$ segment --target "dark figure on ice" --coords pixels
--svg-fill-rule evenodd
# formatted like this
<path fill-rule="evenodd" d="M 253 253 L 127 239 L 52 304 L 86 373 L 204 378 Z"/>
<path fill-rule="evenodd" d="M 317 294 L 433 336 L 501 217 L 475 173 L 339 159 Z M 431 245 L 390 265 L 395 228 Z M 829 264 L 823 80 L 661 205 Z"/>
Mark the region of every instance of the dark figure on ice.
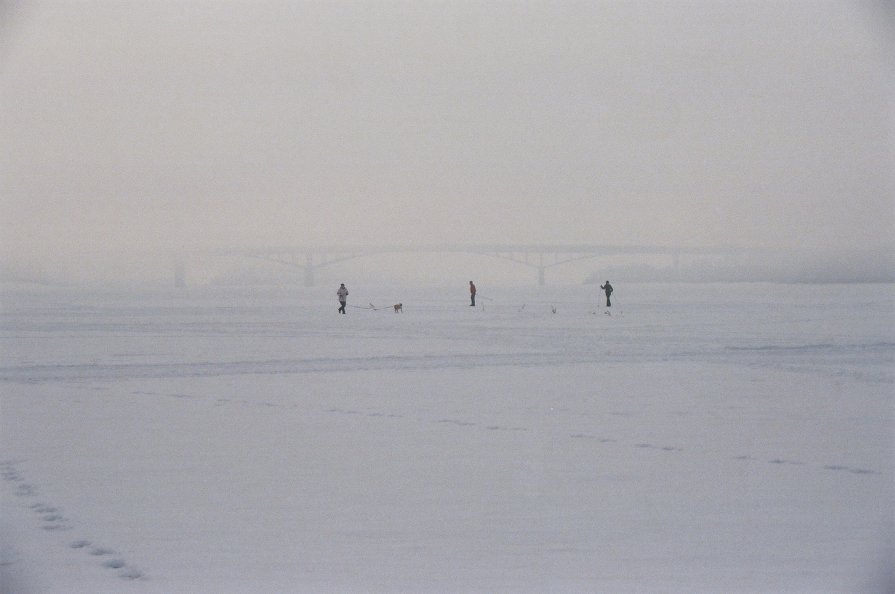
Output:
<path fill-rule="evenodd" d="M 344 283 L 342 283 L 336 293 L 338 297 L 340 304 L 339 313 L 344 314 L 346 313 L 346 307 L 347 297 L 349 293 Z"/>
<path fill-rule="evenodd" d="M 611 285 L 607 279 L 605 285 L 601 285 L 600 288 L 605 291 L 606 299 L 606 307 L 611 307 L 611 303 L 610 298 L 613 289 Z"/>
<path fill-rule="evenodd" d="M 470 292 L 471 300 L 470 306 L 475 306 L 475 302 L 476 288 L 473 282 L 474 281 L 469 281 L 469 288 Z"/>

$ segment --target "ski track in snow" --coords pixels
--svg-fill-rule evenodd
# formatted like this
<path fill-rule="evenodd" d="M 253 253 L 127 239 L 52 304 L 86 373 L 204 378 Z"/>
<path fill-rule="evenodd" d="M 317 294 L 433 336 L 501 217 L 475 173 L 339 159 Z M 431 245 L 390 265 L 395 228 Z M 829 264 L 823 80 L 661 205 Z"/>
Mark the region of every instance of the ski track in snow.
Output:
<path fill-rule="evenodd" d="M 41 529 L 51 532 L 68 533 L 74 531 L 73 523 L 58 507 L 40 500 L 38 487 L 27 481 L 20 467 L 26 460 L 0 460 L 0 478 L 14 486 L 12 494 L 22 500 L 22 504 L 33 512 L 35 519 Z M 148 579 L 144 572 L 129 563 L 112 549 L 96 545 L 85 539 L 77 538 L 69 541 L 68 546 L 73 549 L 83 550 L 90 556 L 102 559 L 100 565 L 105 568 L 115 570 L 117 577 L 127 580 L 141 580 Z M 65 546 L 61 541 L 59 546 Z"/>
<path fill-rule="evenodd" d="M 0 368 L 0 381 L 30 384 L 64 381 L 91 381 L 137 379 L 209 377 L 232 375 L 261 375 L 371 371 L 387 369 L 406 370 L 448 369 L 452 368 L 467 369 L 496 366 L 531 366 L 569 364 L 591 361 L 589 356 L 582 355 L 572 358 L 566 353 L 520 353 L 516 354 L 489 354 L 426 356 L 386 356 L 252 361 L 146 364 L 37 365 Z"/>
<path fill-rule="evenodd" d="M 384 356 L 183 363 L 108 363 L 61 365 L 26 365 L 0 368 L 0 382 L 35 384 L 65 381 L 104 381 L 136 379 L 197 378 L 236 375 L 269 375 L 394 370 L 399 371 L 446 369 L 468 369 L 511 366 L 524 367 L 571 365 L 596 361 L 613 362 L 632 360 L 630 355 L 619 351 L 602 351 L 572 350 L 559 352 L 534 352 L 440 355 L 390 355 Z M 705 363 L 726 364 L 734 357 L 739 364 L 754 368 L 764 368 L 879 384 L 895 384 L 895 345 L 879 345 L 825 346 L 818 349 L 812 346 L 798 347 L 726 347 L 713 352 L 670 352 L 663 355 L 642 353 L 633 358 L 642 362 L 699 360 Z M 743 353 L 751 355 L 743 361 Z"/>

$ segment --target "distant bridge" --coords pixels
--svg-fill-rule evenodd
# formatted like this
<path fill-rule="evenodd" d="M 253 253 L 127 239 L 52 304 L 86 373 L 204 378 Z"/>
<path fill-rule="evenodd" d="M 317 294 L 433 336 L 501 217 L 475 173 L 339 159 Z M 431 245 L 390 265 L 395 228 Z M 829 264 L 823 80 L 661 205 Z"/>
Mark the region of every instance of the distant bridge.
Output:
<path fill-rule="evenodd" d="M 672 259 L 675 270 L 679 270 L 681 255 L 727 256 L 743 254 L 749 250 L 735 247 L 700 247 L 645 245 L 553 244 L 436 244 L 410 245 L 394 244 L 388 245 L 345 246 L 316 246 L 209 250 L 206 254 L 213 256 L 242 257 L 262 260 L 304 269 L 304 285 L 310 287 L 315 286 L 315 271 L 348 260 L 380 254 L 399 253 L 459 253 L 483 255 L 511 261 L 537 270 L 538 285 L 545 285 L 545 270 L 567 263 L 606 256 L 623 255 L 666 255 Z M 181 287 L 184 282 L 184 270 L 181 262 L 176 273 L 176 283 Z"/>

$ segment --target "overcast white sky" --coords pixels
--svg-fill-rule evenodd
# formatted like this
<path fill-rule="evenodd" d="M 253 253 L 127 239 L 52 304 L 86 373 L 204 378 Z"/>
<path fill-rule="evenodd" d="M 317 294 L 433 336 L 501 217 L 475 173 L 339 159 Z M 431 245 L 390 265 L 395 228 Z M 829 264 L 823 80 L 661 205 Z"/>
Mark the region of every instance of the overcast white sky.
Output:
<path fill-rule="evenodd" d="M 892 246 L 895 227 L 895 37 L 891 4 L 883 1 L 476 1 L 274 2 L 252 1 L 5 1 L 0 2 L 0 241 L 6 258 L 29 263 L 88 255 L 97 260 L 176 247 L 323 243 L 556 242 L 747 245 L 831 248 Z"/>

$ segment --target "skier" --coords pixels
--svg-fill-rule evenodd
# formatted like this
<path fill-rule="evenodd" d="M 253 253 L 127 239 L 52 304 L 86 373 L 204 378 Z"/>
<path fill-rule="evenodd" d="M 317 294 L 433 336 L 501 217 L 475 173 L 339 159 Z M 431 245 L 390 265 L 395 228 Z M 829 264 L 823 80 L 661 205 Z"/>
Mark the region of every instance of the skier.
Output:
<path fill-rule="evenodd" d="M 473 282 L 474 281 L 469 281 L 469 288 L 470 292 L 471 300 L 470 306 L 475 306 L 475 302 L 476 288 Z"/>
<path fill-rule="evenodd" d="M 606 307 L 611 307 L 610 297 L 613 290 L 611 285 L 607 279 L 605 285 L 601 285 L 600 288 L 605 291 L 606 299 Z"/>
<path fill-rule="evenodd" d="M 344 314 L 346 313 L 346 307 L 347 297 L 349 293 L 344 283 L 342 283 L 336 293 L 338 297 L 340 303 L 340 307 L 338 310 L 339 313 Z"/>

